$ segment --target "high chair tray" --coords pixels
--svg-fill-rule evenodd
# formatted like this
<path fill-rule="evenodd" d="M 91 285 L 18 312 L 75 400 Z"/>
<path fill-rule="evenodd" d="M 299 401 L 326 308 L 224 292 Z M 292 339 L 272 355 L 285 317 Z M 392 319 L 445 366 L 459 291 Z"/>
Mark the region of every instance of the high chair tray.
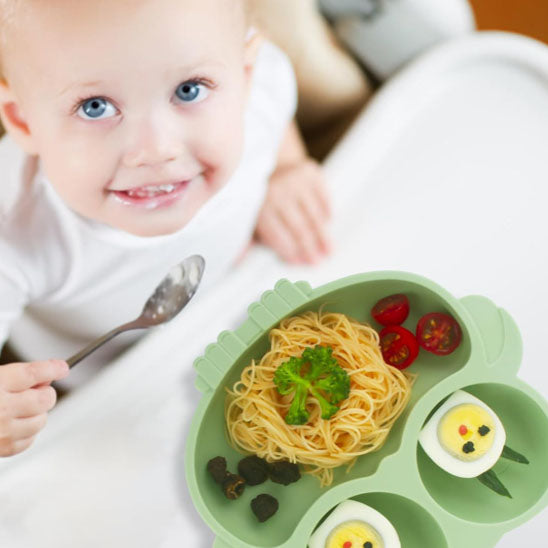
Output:
<path fill-rule="evenodd" d="M 532 40 L 502 33 L 480 33 L 437 47 L 409 65 L 381 88 L 324 164 L 333 207 L 332 236 L 335 243 L 333 254 L 315 268 L 285 264 L 267 250 L 256 246 L 216 288 L 198 294 L 178 318 L 150 334 L 74 394 L 61 400 L 33 445 L 16 458 L 0 459 L 0 545 L 16 548 L 89 548 L 130 545 L 134 548 L 194 546 L 207 547 L 213 543 L 213 534 L 197 513 L 189 496 L 184 470 L 184 447 L 189 423 L 197 408 L 201 414 L 207 398 L 194 389 L 193 361 L 220 332 L 241 325 L 246 307 L 280 279 L 307 280 L 315 289 L 353 273 L 379 271 L 416 272 L 435 281 L 454 296 L 481 294 L 512 315 L 523 336 L 523 358 L 517 375 L 548 398 L 548 371 L 545 364 L 548 242 L 546 147 L 548 140 L 548 47 Z M 426 408 L 442 391 L 446 396 L 457 379 L 475 392 L 476 381 L 465 379 L 463 368 L 432 387 L 401 421 L 406 427 L 392 438 L 414 458 L 405 464 L 416 472 L 411 481 L 422 495 L 416 502 L 399 493 L 401 485 L 375 485 L 371 475 L 338 485 L 319 498 L 295 528 L 270 540 L 283 543 L 296 532 L 301 543 L 336 502 L 349 496 L 376 505 L 394 507 L 393 520 L 409 511 L 410 522 L 432 523 L 428 516 L 448 514 L 438 527 L 452 542 L 451 529 L 462 511 L 458 502 L 435 490 L 435 473 L 428 468 L 413 439 Z M 538 506 L 524 493 L 511 516 L 500 508 L 478 514 L 485 522 L 472 524 L 464 514 L 462 533 L 493 530 L 491 546 L 506 528 L 509 532 L 498 541 L 497 548 L 536 545 L 547 536 L 548 510 L 544 509 L 525 525 L 511 529 L 535 513 Z M 498 356 L 496 330 L 484 334 L 481 326 L 500 315 L 487 313 L 451 297 L 448 301 L 472 334 L 477 332 L 467 318 L 487 317 L 477 322 L 488 361 Z M 503 378 L 501 397 L 514 397 L 519 409 L 532 398 L 521 382 L 508 384 Z M 233 546 L 236 538 L 225 532 L 226 520 L 208 506 L 204 511 L 216 518 L 217 546 Z M 403 458 L 394 452 L 379 464 L 377 479 L 392 460 Z M 473 392 L 498 406 L 495 393 Z M 481 381 L 478 386 L 495 386 L 498 376 Z M 471 353 L 482 354 L 469 338 Z M 362 492 L 355 482 L 368 482 Z M 509 367 L 519 366 L 518 358 Z"/>

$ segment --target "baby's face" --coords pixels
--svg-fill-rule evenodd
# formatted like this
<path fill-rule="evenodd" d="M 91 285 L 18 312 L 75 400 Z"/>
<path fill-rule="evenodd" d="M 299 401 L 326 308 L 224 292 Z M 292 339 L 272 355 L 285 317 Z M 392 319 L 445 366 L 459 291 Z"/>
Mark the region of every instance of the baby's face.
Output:
<path fill-rule="evenodd" d="M 239 162 L 243 140 L 243 118 L 252 61 L 251 46 L 246 45 L 244 17 L 234 0 L 98 0 L 88 2 L 67 0 L 29 1 L 32 5 L 19 28 L 11 33 L 11 42 L 4 58 L 5 73 L 9 87 L 17 101 L 17 112 L 28 135 L 18 139 L 29 152 L 39 155 L 45 172 L 57 192 L 70 207 L 81 215 L 141 236 L 150 236 L 171 233 L 183 227 L 203 204 L 227 181 Z"/>

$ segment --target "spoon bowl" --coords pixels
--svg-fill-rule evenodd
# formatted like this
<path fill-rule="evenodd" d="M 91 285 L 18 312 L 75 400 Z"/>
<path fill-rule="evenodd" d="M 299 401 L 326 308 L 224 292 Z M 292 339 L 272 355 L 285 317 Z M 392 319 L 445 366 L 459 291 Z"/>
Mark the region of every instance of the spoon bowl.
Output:
<path fill-rule="evenodd" d="M 145 329 L 160 325 L 173 319 L 186 305 L 196 292 L 201 281 L 205 267 L 205 261 L 200 255 L 194 255 L 187 258 L 171 269 L 146 302 L 141 314 L 136 320 L 122 325 L 112 330 L 100 338 L 91 343 L 79 352 L 66 360 L 70 369 L 94 351 L 117 335 L 126 331 L 137 329 Z"/>
<path fill-rule="evenodd" d="M 141 316 L 148 321 L 148 326 L 152 326 L 159 325 L 168 321 L 177 315 L 180 311 L 190 300 L 195 293 L 201 280 L 205 266 L 205 260 L 200 256 L 196 255 L 188 258 L 179 264 L 173 267 L 168 274 L 158 286 L 145 304 Z"/>

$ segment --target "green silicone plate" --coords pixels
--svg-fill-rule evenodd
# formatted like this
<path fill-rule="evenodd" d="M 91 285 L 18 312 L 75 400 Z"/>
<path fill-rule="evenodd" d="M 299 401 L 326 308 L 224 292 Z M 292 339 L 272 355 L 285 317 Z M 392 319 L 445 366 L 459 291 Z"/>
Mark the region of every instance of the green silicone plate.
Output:
<path fill-rule="evenodd" d="M 503 534 L 525 522 L 548 504 L 548 405 L 540 395 L 516 377 L 523 353 L 518 329 L 509 315 L 484 297 L 470 296 L 459 300 L 431 281 L 415 275 L 401 272 L 374 272 L 347 277 L 313 289 L 305 282 L 292 283 L 284 279 L 249 307 L 249 317 L 236 331 L 224 331 L 195 363 L 198 375 L 196 383 L 203 396 L 193 419 L 186 447 L 186 478 L 194 504 L 204 520 L 216 534 L 215 548 L 305 548 L 314 529 L 337 504 L 349 498 L 368 504 L 386 516 L 397 530 L 404 548 L 492 548 Z M 410 299 L 411 314 L 403 325 L 413 331 L 418 319 L 428 312 L 437 311 L 452 314 L 462 326 L 463 342 L 453 354 L 442 358 L 422 351 L 410 370 L 418 374 L 410 404 L 394 426 L 383 448 L 377 452 L 360 457 L 348 474 L 344 466 L 336 471 L 333 485 L 322 489 L 316 479 L 306 475 L 298 483 L 285 487 L 270 482 L 258 487 L 249 487 L 237 502 L 226 499 L 206 471 L 207 460 L 218 455 L 226 456 L 230 470 L 234 470 L 242 455 L 229 446 L 225 432 L 224 419 L 225 387 L 232 385 L 253 358 L 258 359 L 268 350 L 268 333 L 282 318 L 325 305 L 327 310 L 344 313 L 376 327 L 368 312 L 379 298 L 396 293 L 405 293 Z M 433 409 L 458 388 L 465 390 L 481 399 L 496 412 L 506 428 L 508 445 L 526 455 L 532 463 L 528 466 L 498 463 L 494 470 L 512 493 L 513 499 L 498 496 L 475 480 L 456 478 L 439 469 L 424 453 L 418 443 L 419 432 Z M 261 492 L 267 492 L 279 499 L 280 510 L 266 523 L 259 523 L 249 508 L 250 501 Z"/>

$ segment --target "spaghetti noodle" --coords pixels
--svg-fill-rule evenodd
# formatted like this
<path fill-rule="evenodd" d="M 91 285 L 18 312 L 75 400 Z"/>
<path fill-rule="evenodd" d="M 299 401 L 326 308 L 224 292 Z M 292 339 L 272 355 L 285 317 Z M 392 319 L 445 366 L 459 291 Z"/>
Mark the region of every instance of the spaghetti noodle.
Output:
<path fill-rule="evenodd" d="M 236 447 L 271 461 L 286 459 L 304 465 L 305 471 L 319 478 L 323 487 L 333 482 L 333 468 L 346 464 L 350 467 L 357 457 L 377 450 L 382 447 L 394 423 L 403 411 L 410 398 L 412 377 L 384 363 L 379 346 L 379 337 L 375 330 L 340 313 L 323 312 L 309 312 L 283 320 L 278 328 L 272 329 L 270 333 L 271 348 L 258 363 L 253 362 L 243 370 L 241 377 L 228 392 L 225 415 L 230 442 Z M 319 404 L 313 397 L 306 402 L 311 417 L 305 426 L 291 426 L 285 423 L 284 417 L 291 404 L 293 395 L 281 396 L 274 383 L 274 374 L 278 366 L 293 356 L 301 356 L 303 349 L 318 345 L 333 348 L 333 356 L 348 373 L 351 385 L 349 397 L 341 403 L 339 411 L 329 420 L 321 420 Z"/>

